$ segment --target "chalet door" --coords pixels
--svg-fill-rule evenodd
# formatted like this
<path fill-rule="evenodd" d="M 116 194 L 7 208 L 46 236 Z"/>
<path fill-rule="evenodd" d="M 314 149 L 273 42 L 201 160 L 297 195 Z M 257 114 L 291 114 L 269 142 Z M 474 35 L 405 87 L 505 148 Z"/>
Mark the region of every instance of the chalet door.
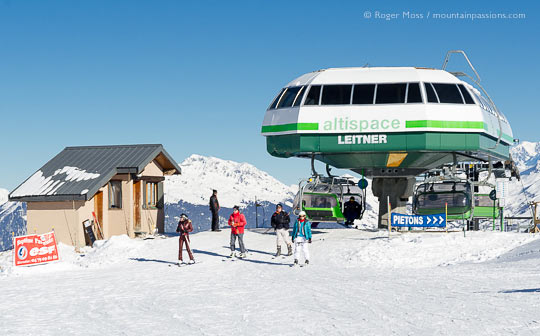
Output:
<path fill-rule="evenodd" d="M 97 221 L 96 225 L 98 226 L 97 231 L 98 239 L 104 239 L 103 232 L 103 193 L 104 192 L 100 191 L 94 196 L 94 207 Z"/>
<path fill-rule="evenodd" d="M 134 209 L 133 213 L 134 223 L 134 231 L 139 232 L 141 231 L 141 191 L 142 181 L 136 181 L 133 185 L 133 203 Z"/>

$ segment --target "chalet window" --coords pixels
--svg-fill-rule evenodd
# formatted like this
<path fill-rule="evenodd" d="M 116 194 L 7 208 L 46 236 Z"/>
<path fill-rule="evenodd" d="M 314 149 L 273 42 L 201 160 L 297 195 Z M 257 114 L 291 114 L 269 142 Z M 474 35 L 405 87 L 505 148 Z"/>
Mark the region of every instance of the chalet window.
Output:
<path fill-rule="evenodd" d="M 157 193 L 157 186 L 158 184 L 154 182 L 146 182 L 145 198 L 144 202 L 147 207 L 156 207 L 158 202 Z"/>
<path fill-rule="evenodd" d="M 122 207 L 122 182 L 120 181 L 110 181 L 109 184 L 109 209 L 121 209 Z"/>

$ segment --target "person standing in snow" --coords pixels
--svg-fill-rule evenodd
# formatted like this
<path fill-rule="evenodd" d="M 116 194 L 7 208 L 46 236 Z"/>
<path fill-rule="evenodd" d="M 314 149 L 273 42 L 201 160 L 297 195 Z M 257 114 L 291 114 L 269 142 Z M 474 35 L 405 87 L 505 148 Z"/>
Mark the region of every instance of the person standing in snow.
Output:
<path fill-rule="evenodd" d="M 244 232 L 244 228 L 247 223 L 244 215 L 239 212 L 239 207 L 235 205 L 233 208 L 233 212 L 230 216 L 228 222 L 231 227 L 230 245 L 231 251 L 230 257 L 234 256 L 235 252 L 235 246 L 237 237 L 238 238 L 240 249 L 240 253 L 239 257 L 244 259 L 245 255 L 245 249 L 243 239 Z"/>
<path fill-rule="evenodd" d="M 182 213 L 180 217 L 180 220 L 177 227 L 176 232 L 180 233 L 179 242 L 179 253 L 178 255 L 179 265 L 184 264 L 183 259 L 183 246 L 185 242 L 187 252 L 189 256 L 190 260 L 189 264 L 195 263 L 195 262 L 190 246 L 189 233 L 193 231 L 193 227 L 191 221 L 186 214 Z"/>
<path fill-rule="evenodd" d="M 217 197 L 217 190 L 214 189 L 211 198 L 210 196 L 210 200 L 209 204 L 212 215 L 212 219 L 211 230 L 215 232 L 217 232 L 221 231 L 219 228 L 219 214 L 220 206 Z"/>
<path fill-rule="evenodd" d="M 344 214 L 346 218 L 346 224 L 351 225 L 354 223 L 354 220 L 360 217 L 361 209 L 361 205 L 357 202 L 356 202 L 354 197 L 351 196 L 349 201 L 345 202 L 344 209 Z"/>
<path fill-rule="evenodd" d="M 292 235 L 292 238 L 295 245 L 294 260 L 294 265 L 298 265 L 300 254 L 302 251 L 304 256 L 306 266 L 309 263 L 310 256 L 309 252 L 308 243 L 311 243 L 312 241 L 311 223 L 307 220 L 305 211 L 301 211 L 298 216 L 297 220 L 295 222 Z"/>
<path fill-rule="evenodd" d="M 276 208 L 276 212 L 272 215 L 271 220 L 271 225 L 274 229 L 276 233 L 277 252 L 275 256 L 278 257 L 281 253 L 281 240 L 287 245 L 288 252 L 288 256 L 292 256 L 292 245 L 288 231 L 289 229 L 290 218 L 288 213 L 282 210 L 282 204 L 277 204 Z"/>

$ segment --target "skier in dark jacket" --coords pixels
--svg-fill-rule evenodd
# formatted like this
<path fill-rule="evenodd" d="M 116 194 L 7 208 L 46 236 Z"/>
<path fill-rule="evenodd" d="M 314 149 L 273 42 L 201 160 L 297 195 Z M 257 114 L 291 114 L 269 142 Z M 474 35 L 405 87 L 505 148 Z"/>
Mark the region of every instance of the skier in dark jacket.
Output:
<path fill-rule="evenodd" d="M 271 225 L 274 229 L 276 233 L 276 240 L 277 248 L 276 257 L 281 254 L 281 241 L 283 241 L 287 246 L 288 251 L 286 255 L 291 256 L 292 254 L 292 245 L 288 230 L 289 230 L 290 217 L 288 213 L 282 210 L 282 204 L 277 204 L 276 208 L 276 212 L 272 215 L 271 220 Z"/>
<path fill-rule="evenodd" d="M 350 200 L 345 203 L 344 210 L 344 214 L 346 218 L 346 224 L 351 225 L 354 223 L 354 220 L 359 218 L 361 213 L 361 205 L 357 202 L 356 202 L 354 197 L 350 197 Z"/>
<path fill-rule="evenodd" d="M 189 232 L 193 232 L 193 228 L 191 220 L 187 216 L 184 212 L 180 217 L 180 220 L 177 227 L 176 232 L 180 233 L 179 242 L 179 253 L 178 257 L 179 261 L 178 266 L 184 264 L 183 259 L 183 245 L 185 242 L 187 252 L 189 256 L 190 260 L 189 264 L 195 263 L 195 262 L 190 246 Z"/>
<path fill-rule="evenodd" d="M 220 206 L 217 197 L 217 190 L 213 190 L 212 197 L 211 195 L 209 204 L 212 215 L 212 221 L 211 230 L 217 232 L 221 231 L 219 228 L 219 214 Z"/>

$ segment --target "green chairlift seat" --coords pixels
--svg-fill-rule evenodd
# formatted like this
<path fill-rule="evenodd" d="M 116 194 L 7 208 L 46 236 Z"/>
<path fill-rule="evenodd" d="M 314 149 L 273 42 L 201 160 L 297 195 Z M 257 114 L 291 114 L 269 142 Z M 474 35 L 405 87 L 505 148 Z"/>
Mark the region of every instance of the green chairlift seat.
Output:
<path fill-rule="evenodd" d="M 293 208 L 296 216 L 300 210 L 305 211 L 308 218 L 315 225 L 321 222 L 330 223 L 343 223 L 346 219 L 343 208 L 344 204 L 350 197 L 354 197 L 362 205 L 362 209 L 365 209 L 365 192 L 358 187 L 354 182 L 344 178 L 315 176 L 307 180 L 302 181 L 299 186 L 299 191 L 295 198 Z M 363 210 L 359 218 L 362 218 Z"/>
<path fill-rule="evenodd" d="M 499 205 L 497 200 L 492 200 L 489 196 L 489 194 L 476 194 L 474 197 L 474 203 L 473 218 L 492 218 L 494 219 L 499 218 L 500 214 L 499 209 Z"/>
<path fill-rule="evenodd" d="M 336 194 L 314 193 L 304 192 L 302 200 L 302 210 L 306 212 L 308 218 L 313 222 L 341 222 L 345 220 L 345 217 L 342 212 L 339 199 Z"/>

